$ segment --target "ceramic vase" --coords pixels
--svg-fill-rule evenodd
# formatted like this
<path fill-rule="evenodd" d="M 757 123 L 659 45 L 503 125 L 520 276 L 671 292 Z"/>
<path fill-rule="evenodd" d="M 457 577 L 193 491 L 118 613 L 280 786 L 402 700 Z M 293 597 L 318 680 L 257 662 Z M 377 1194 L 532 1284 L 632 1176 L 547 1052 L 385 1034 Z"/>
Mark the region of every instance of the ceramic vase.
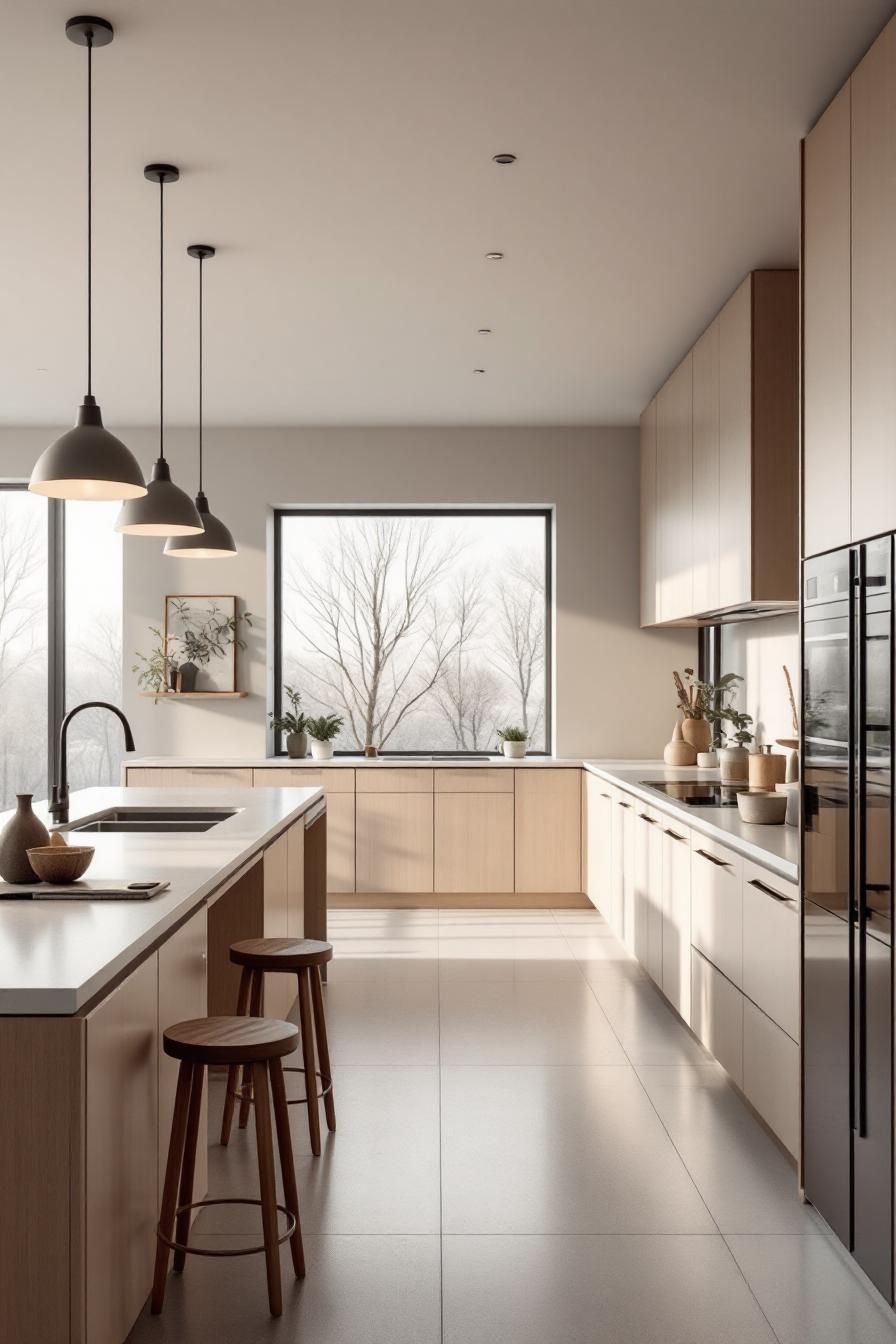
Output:
<path fill-rule="evenodd" d="M 684 739 L 681 721 L 677 721 L 673 733 L 672 739 L 664 749 L 663 758 L 666 765 L 674 767 L 684 767 L 696 765 L 697 753 L 694 747 Z"/>
<path fill-rule="evenodd" d="M 528 741 L 504 741 L 502 744 L 503 755 L 509 759 L 521 759 L 525 757 L 527 751 Z"/>
<path fill-rule="evenodd" d="M 311 737 L 310 744 L 312 758 L 316 760 L 328 760 L 332 758 L 334 753 L 334 745 L 332 741 L 321 741 Z"/>
<path fill-rule="evenodd" d="M 706 752 L 698 752 L 697 759 L 697 766 L 701 769 L 714 769 L 718 768 L 718 756 L 716 750 L 710 750 Z"/>
<path fill-rule="evenodd" d="M 180 688 L 181 692 L 193 692 L 196 687 L 196 680 L 199 669 L 194 663 L 188 661 L 180 665 L 178 670 L 180 681 Z"/>
<path fill-rule="evenodd" d="M 306 757 L 308 750 L 308 739 L 307 735 L 304 731 L 297 733 L 288 733 L 285 740 L 287 753 L 290 758 L 302 758 Z"/>
<path fill-rule="evenodd" d="M 695 750 L 697 754 L 709 752 L 712 744 L 711 727 L 709 721 L 703 718 L 697 718 L 685 717 L 682 726 L 682 736 Z"/>
<path fill-rule="evenodd" d="M 742 746 L 722 747 L 718 752 L 720 771 L 720 777 L 722 785 L 748 784 L 749 776 L 749 752 Z"/>
<path fill-rule="evenodd" d="M 0 878 L 10 883 L 27 883 L 36 880 L 37 876 L 28 859 L 26 850 L 49 845 L 50 837 L 48 830 L 32 810 L 32 794 L 18 794 L 16 811 L 0 834 Z"/>

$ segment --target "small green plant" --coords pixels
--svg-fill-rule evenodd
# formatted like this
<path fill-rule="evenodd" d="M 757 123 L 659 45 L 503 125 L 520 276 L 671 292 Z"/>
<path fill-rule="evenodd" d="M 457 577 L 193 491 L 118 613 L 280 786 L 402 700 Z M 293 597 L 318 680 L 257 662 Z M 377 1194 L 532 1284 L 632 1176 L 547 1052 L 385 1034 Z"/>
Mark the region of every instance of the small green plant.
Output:
<path fill-rule="evenodd" d="M 704 718 L 712 722 L 718 722 L 718 712 L 726 696 L 735 692 L 736 684 L 743 679 L 734 673 L 726 674 L 715 683 L 703 681 L 695 676 L 694 669 L 686 667 L 683 676 L 677 672 L 672 673 L 678 697 L 678 706 L 685 718 L 700 719 Z"/>
<path fill-rule="evenodd" d="M 271 711 L 268 716 L 274 731 L 288 735 L 299 734 L 307 731 L 309 723 L 307 716 L 300 711 L 301 695 L 294 687 L 285 684 L 284 688 L 285 696 L 291 708 L 277 716 Z"/>
<path fill-rule="evenodd" d="M 155 637 L 157 642 L 148 655 L 136 653 L 137 662 L 132 666 L 132 671 L 137 674 L 137 684 L 154 693 L 161 693 L 167 690 L 170 672 L 176 667 L 176 663 L 165 651 L 164 646 L 165 642 L 161 630 L 156 627 L 150 627 L 150 633 Z"/>
<path fill-rule="evenodd" d="M 336 714 L 330 714 L 312 718 L 306 718 L 304 727 L 309 737 L 317 741 L 325 742 L 334 740 L 339 734 L 344 724 L 344 718 Z"/>
<path fill-rule="evenodd" d="M 528 741 L 529 734 L 525 728 L 518 726 L 508 726 L 508 727 L 496 729 L 496 733 L 499 743 L 510 742 L 524 742 Z"/>

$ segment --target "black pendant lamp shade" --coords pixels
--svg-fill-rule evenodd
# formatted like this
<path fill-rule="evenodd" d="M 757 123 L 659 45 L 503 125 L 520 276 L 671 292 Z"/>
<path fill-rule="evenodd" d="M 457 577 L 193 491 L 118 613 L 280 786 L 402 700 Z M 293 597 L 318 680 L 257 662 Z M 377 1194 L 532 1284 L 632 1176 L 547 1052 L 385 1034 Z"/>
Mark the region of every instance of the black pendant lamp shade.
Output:
<path fill-rule="evenodd" d="M 159 429 L 160 454 L 154 465 L 147 491 L 143 497 L 125 502 L 116 521 L 115 530 L 128 535 L 166 537 L 172 536 L 203 535 L 204 529 L 198 510 L 186 493 L 174 484 L 164 452 L 164 189 L 166 182 L 176 182 L 179 177 L 179 169 L 167 164 L 151 164 L 144 169 L 145 178 L 159 184 L 159 210 L 160 310 L 159 323 L 160 345 L 159 355 L 160 381 Z"/>
<path fill-rule="evenodd" d="M 199 411 L 198 420 L 199 442 L 199 489 L 196 499 L 196 506 L 204 525 L 204 534 L 169 538 L 164 548 L 165 555 L 193 559 L 214 559 L 231 557 L 237 555 L 237 549 L 231 532 L 219 518 L 210 512 L 208 502 L 203 489 L 203 261 L 215 255 L 215 249 L 208 244 L 195 244 L 188 247 L 188 254 L 199 260 Z"/>
<path fill-rule="evenodd" d="M 126 445 L 103 427 L 101 411 L 92 394 L 92 53 L 94 48 L 108 45 L 113 39 L 113 27 L 104 19 L 81 15 L 66 22 L 66 34 L 70 41 L 88 49 L 87 111 L 87 391 L 75 426 L 50 445 L 41 455 L 34 467 L 29 485 L 31 492 L 54 498 L 84 500 L 127 500 L 146 495 L 146 487 L 139 463 Z"/>

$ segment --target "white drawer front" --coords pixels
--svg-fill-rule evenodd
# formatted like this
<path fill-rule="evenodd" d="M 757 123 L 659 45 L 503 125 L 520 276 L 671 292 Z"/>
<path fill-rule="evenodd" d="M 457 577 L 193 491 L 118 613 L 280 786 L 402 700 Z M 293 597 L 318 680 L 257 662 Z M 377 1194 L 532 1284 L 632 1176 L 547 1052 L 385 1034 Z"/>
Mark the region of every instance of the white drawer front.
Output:
<path fill-rule="evenodd" d="M 743 1086 L 743 1023 L 744 997 L 738 989 L 696 951 L 692 951 L 691 1028 L 707 1049 L 739 1086 Z"/>
<path fill-rule="evenodd" d="M 743 887 L 743 990 L 751 1000 L 795 1041 L 799 1041 L 800 1007 L 799 969 L 800 949 L 799 907 L 795 888 L 755 865 L 745 861 Z"/>
<path fill-rule="evenodd" d="M 692 884 L 692 944 L 739 988 L 742 984 L 743 952 L 742 919 L 742 859 L 730 851 L 695 834 L 692 840 L 691 880 Z"/>
<path fill-rule="evenodd" d="M 799 1096 L 800 1054 L 798 1045 L 750 1001 L 745 999 L 743 1033 L 743 1091 L 755 1108 L 789 1151 L 796 1157 L 799 1150 Z"/>

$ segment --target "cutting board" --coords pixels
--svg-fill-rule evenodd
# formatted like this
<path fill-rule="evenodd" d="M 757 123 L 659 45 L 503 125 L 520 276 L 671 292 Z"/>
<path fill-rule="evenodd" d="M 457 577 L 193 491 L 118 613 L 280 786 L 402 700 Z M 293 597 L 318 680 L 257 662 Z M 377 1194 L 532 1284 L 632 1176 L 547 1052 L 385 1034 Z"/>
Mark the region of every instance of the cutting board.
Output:
<path fill-rule="evenodd" d="M 63 885 L 56 885 L 39 882 L 32 884 L 15 884 L 0 882 L 0 899 L 131 900 L 147 900 L 166 890 L 170 886 L 167 881 L 148 881 L 131 884 L 121 880 L 95 879 L 78 881 Z"/>

